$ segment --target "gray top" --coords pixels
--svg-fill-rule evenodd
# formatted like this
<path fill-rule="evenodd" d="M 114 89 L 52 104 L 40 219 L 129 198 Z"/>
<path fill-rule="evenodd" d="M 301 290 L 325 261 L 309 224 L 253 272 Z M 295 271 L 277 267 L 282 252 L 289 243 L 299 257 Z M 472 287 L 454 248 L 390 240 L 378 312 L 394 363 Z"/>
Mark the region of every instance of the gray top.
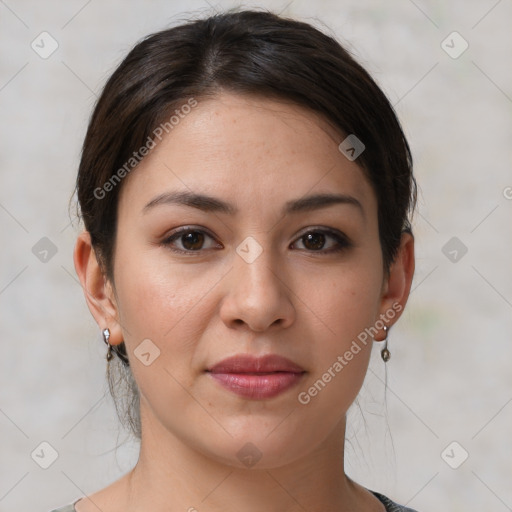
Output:
<path fill-rule="evenodd" d="M 72 503 L 51 511 L 49 512 L 76 512 L 74 505 L 78 500 L 76 500 L 76 501 Z"/>
<path fill-rule="evenodd" d="M 386 512 L 418 512 L 410 508 L 405 507 L 394 502 L 387 497 L 377 492 L 368 489 L 371 493 L 379 499 L 384 505 L 386 509 Z M 51 511 L 49 512 L 76 512 L 74 505 L 81 497 L 72 503 Z"/>

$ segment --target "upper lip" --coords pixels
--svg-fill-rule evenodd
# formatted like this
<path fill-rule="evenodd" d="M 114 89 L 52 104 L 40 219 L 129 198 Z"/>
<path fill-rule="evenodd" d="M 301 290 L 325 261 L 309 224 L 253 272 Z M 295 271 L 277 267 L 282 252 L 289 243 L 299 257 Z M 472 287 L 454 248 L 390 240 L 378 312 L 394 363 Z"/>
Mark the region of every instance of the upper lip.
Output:
<path fill-rule="evenodd" d="M 207 371 L 218 373 L 258 373 L 281 372 L 286 372 L 301 373 L 305 371 L 303 368 L 286 358 L 275 354 L 271 354 L 260 357 L 255 357 L 248 354 L 240 354 L 225 359 L 207 369 Z"/>

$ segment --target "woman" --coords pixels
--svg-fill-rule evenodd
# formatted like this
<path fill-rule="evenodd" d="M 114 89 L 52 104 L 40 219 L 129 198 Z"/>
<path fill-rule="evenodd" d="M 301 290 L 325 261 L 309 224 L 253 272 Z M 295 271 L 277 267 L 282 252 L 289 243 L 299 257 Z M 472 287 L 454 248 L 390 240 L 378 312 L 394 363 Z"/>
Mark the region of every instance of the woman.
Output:
<path fill-rule="evenodd" d="M 85 229 L 76 242 L 74 261 L 89 308 L 104 336 L 108 365 L 118 364 L 133 384 L 133 409 L 128 421 L 142 444 L 136 467 L 110 486 L 58 510 L 82 512 L 181 511 L 363 511 L 406 510 L 384 495 L 355 483 L 345 474 L 343 465 L 346 413 L 362 386 L 374 341 L 383 341 L 405 307 L 414 271 L 414 242 L 408 217 L 414 209 L 416 190 L 409 147 L 389 101 L 368 74 L 336 41 L 307 24 L 263 12 L 227 12 L 152 34 L 133 48 L 108 81 L 95 108 L 84 143 L 77 183 L 78 198 Z M 385 364 L 390 355 L 386 343 L 381 355 Z"/>

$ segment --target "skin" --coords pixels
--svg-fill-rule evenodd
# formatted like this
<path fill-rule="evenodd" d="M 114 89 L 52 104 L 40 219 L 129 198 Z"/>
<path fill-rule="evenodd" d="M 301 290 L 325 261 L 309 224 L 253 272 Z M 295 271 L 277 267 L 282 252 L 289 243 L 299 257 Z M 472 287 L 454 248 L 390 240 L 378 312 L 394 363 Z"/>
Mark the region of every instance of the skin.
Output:
<path fill-rule="evenodd" d="M 114 263 L 114 284 L 104 279 L 86 231 L 78 237 L 73 260 L 90 310 L 100 328 L 110 328 L 112 345 L 125 341 L 141 398 L 142 439 L 139 459 L 133 470 L 106 488 L 77 502 L 77 512 L 184 511 L 301 511 L 384 511 L 384 507 L 373 495 L 345 475 L 343 465 L 346 412 L 359 392 L 367 371 L 372 340 L 305 406 L 296 399 L 324 374 L 362 332 L 396 304 L 405 307 L 414 271 L 414 239 L 406 233 L 388 276 L 384 271 L 378 232 L 377 197 L 359 166 L 340 153 L 337 146 L 346 137 L 316 114 L 281 101 L 223 93 L 213 99 L 203 100 L 167 135 L 122 183 Z M 221 387 L 204 371 L 209 366 L 239 352 L 260 355 L 275 353 L 289 358 L 307 371 L 299 385 L 273 398 L 257 401 L 240 397 Z M 187 205 L 162 204 L 143 212 L 144 206 L 163 192 L 178 190 L 208 194 L 234 205 L 239 213 L 205 212 Z M 288 201 L 323 192 L 350 195 L 360 202 L 362 210 L 352 204 L 335 204 L 312 211 L 281 215 L 281 208 Z M 309 242 L 302 235 L 328 228 L 343 232 L 352 244 L 339 252 L 320 253 L 339 246 L 329 234 Z M 183 225 L 207 232 L 199 241 L 178 237 L 171 246 L 190 253 L 176 254 L 163 241 Z M 134 356 L 134 350 L 148 337 L 161 353 L 148 367 Z M 256 240 L 263 252 L 249 264 L 235 250 L 249 235 Z M 248 469 L 236 454 L 249 441 L 263 454 L 257 464 Z M 383 341 L 386 332 L 380 328 L 374 339 Z M 385 324 L 389 327 L 400 317 L 400 311 Z"/>

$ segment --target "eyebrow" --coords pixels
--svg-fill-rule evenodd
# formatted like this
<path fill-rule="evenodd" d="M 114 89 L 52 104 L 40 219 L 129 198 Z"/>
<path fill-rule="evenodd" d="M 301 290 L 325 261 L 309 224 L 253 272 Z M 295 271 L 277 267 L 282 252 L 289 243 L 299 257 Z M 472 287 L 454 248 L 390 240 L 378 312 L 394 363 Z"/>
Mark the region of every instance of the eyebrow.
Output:
<path fill-rule="evenodd" d="M 238 213 L 238 209 L 233 205 L 217 198 L 203 194 L 195 193 L 187 191 L 176 191 L 174 192 L 166 192 L 157 196 L 145 205 L 142 212 L 146 213 L 150 210 L 159 205 L 168 205 L 172 204 L 196 208 L 205 212 L 214 212 L 235 215 Z M 283 215 L 316 210 L 339 204 L 343 204 L 355 206 L 359 210 L 363 217 L 365 217 L 364 209 L 360 201 L 352 196 L 344 194 L 334 194 L 322 193 L 301 198 L 286 202 L 281 213 Z"/>

